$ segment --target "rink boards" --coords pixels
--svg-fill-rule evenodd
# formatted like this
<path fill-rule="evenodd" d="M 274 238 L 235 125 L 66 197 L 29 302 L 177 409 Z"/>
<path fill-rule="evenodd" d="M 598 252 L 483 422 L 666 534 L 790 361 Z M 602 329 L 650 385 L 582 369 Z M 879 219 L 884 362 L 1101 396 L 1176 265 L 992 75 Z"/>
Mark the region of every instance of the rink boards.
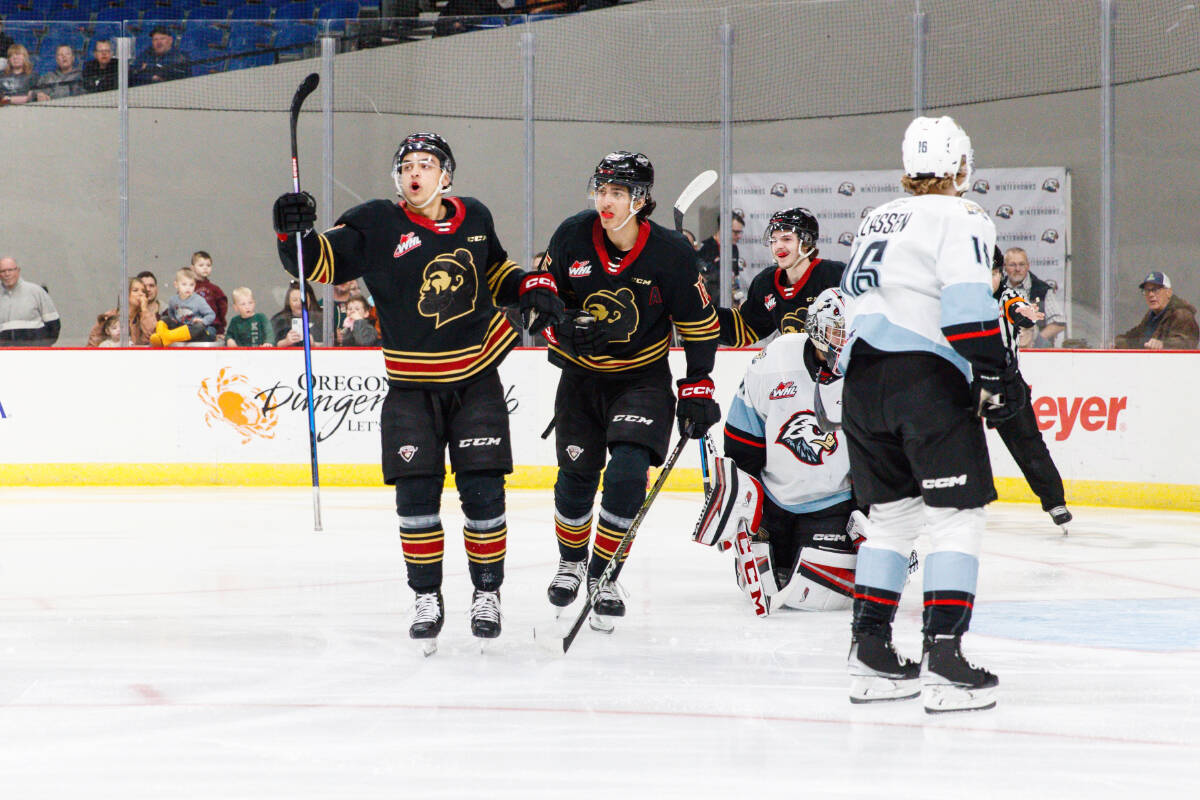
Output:
<path fill-rule="evenodd" d="M 302 355 L 299 351 L 189 348 L 166 350 L 10 350 L 0 354 L 0 485 L 304 485 L 310 483 L 308 417 Z M 1200 510 L 1200 460 L 1195 458 L 1198 441 L 1183 387 L 1200 385 L 1200 352 L 1149 354 L 1066 350 L 1023 353 L 1021 370 L 1033 388 L 1033 406 L 1045 439 L 1066 481 L 1069 503 Z M 379 412 L 387 387 L 378 350 L 314 350 L 315 417 L 323 485 L 375 485 L 381 482 Z M 512 352 L 500 368 L 510 414 L 516 470 L 508 485 L 522 489 L 552 486 L 554 475 L 553 439 L 539 438 L 551 418 L 558 374 L 538 348 Z M 996 481 L 1002 500 L 1034 499 L 1000 440 L 988 432 Z M 714 375 L 721 407 L 726 409 L 755 350 L 720 350 Z M 668 487 L 699 487 L 698 449 L 688 448 Z M 683 352 L 671 351 L 673 370 L 682 375 Z"/>

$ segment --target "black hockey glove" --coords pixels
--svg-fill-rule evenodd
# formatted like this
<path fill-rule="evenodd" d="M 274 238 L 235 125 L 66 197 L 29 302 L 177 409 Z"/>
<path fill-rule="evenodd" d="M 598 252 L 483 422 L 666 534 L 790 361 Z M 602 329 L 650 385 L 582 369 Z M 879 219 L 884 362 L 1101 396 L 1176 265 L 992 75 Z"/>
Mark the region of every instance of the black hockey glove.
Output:
<path fill-rule="evenodd" d="M 281 194 L 275 202 L 273 209 L 273 223 L 276 233 L 284 235 L 307 232 L 313 228 L 316 220 L 316 208 L 314 198 L 307 192 Z"/>
<path fill-rule="evenodd" d="M 975 412 L 992 427 L 999 425 L 1016 415 L 1026 402 L 1027 398 L 1026 386 L 1014 362 L 1000 372 L 976 369 L 971 386 L 971 396 L 975 405 Z"/>
<path fill-rule="evenodd" d="M 594 317 L 584 311 L 576 310 L 561 323 L 555 326 L 548 326 L 543 329 L 542 333 L 551 344 L 558 345 L 579 356 L 590 356 L 599 354 L 603 351 L 609 339 L 608 327 L 602 324 Z"/>
<path fill-rule="evenodd" d="M 557 325 L 565 320 L 565 307 L 557 292 L 557 287 L 553 277 L 547 272 L 529 273 L 521 279 L 519 290 L 520 311 L 525 328 L 532 336 L 547 326 Z"/>
<path fill-rule="evenodd" d="M 714 425 L 720 421 L 721 415 L 719 405 L 713 398 L 715 388 L 711 379 L 707 377 L 677 380 L 678 398 L 676 413 L 680 436 L 696 439 L 700 438 Z"/>

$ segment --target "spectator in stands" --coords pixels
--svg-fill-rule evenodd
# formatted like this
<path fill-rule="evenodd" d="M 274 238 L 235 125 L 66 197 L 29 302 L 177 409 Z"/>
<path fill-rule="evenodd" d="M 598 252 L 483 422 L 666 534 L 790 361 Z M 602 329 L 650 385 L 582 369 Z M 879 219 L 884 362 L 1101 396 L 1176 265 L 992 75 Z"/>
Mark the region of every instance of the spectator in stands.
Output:
<path fill-rule="evenodd" d="M 97 324 L 93 329 L 102 331 L 102 338 L 93 346 L 110 348 L 120 346 L 120 337 L 121 335 L 119 315 L 115 313 L 99 315 Z"/>
<path fill-rule="evenodd" d="M 141 279 L 135 277 L 129 280 L 128 289 L 129 324 L 130 344 L 134 346 L 146 346 L 150 344 L 150 337 L 155 332 L 157 320 L 155 314 L 149 310 L 146 289 Z M 109 317 L 118 317 L 119 312 L 117 307 L 98 315 L 98 322 L 89 333 L 87 347 L 103 346 L 102 343 L 106 336 L 106 332 L 102 322 Z"/>
<path fill-rule="evenodd" d="M 228 298 L 222 289 L 209 279 L 213 268 L 211 255 L 205 251 L 197 251 L 192 254 L 191 267 L 197 278 L 195 290 L 208 304 L 215 314 L 215 319 L 212 326 L 217 335 L 223 335 L 226 328 L 226 317 L 228 309 Z"/>
<path fill-rule="evenodd" d="M 1007 276 L 1000 290 L 1010 287 L 1034 304 L 1045 317 L 1033 327 L 1020 329 L 1018 346 L 1022 349 L 1037 347 L 1054 347 L 1056 337 L 1065 331 L 1065 318 L 1061 302 L 1054 287 L 1031 272 L 1027 253 L 1022 247 L 1012 247 L 1004 252 L 1004 270 Z"/>
<path fill-rule="evenodd" d="M 1123 334 L 1117 336 L 1115 342 L 1117 349 L 1196 349 L 1200 335 L 1194 306 L 1173 294 L 1170 278 L 1165 273 L 1154 271 L 1148 273 L 1139 285 L 1148 307 L 1148 312 L 1138 324 Z"/>
<path fill-rule="evenodd" d="M 688 229 L 684 228 L 680 231 L 695 251 L 695 249 L 698 249 L 697 241 L 694 233 Z"/>
<path fill-rule="evenodd" d="M 86 92 L 98 92 L 114 90 L 118 88 L 118 65 L 114 58 L 113 44 L 111 40 L 101 39 L 94 43 L 94 59 L 86 63 L 82 72 L 83 86 Z"/>
<path fill-rule="evenodd" d="M 151 346 L 164 347 L 172 344 L 191 341 L 202 342 L 212 342 L 216 336 L 212 325 L 215 319 L 215 313 L 203 298 L 195 292 L 197 277 L 190 267 L 177 271 L 174 285 L 177 293 L 168 301 L 167 312 L 157 324 L 155 332 L 150 338 Z"/>
<path fill-rule="evenodd" d="M 8 256 L 0 258 L 0 346 L 51 346 L 57 341 L 61 326 L 59 315 L 47 291 L 43 287 L 21 279 L 20 269 L 14 258 Z"/>
<path fill-rule="evenodd" d="M 141 280 L 145 288 L 147 299 L 147 308 L 160 320 L 167 309 L 165 303 L 161 303 L 158 297 L 158 287 L 157 280 L 153 272 L 147 271 L 139 272 L 136 277 Z"/>
<path fill-rule="evenodd" d="M 84 94 L 82 70 L 76 65 L 74 51 L 69 44 L 58 45 L 55 53 L 56 67 L 54 71 L 42 75 L 37 82 L 35 93 L 37 101 L 45 101 Z"/>
<path fill-rule="evenodd" d="M 158 26 L 151 31 L 151 45 L 141 53 L 132 65 L 130 80 L 132 85 L 142 85 L 188 77 L 189 73 L 188 58 L 174 46 L 174 36 L 166 27 Z"/>
<path fill-rule="evenodd" d="M 354 347 L 368 347 L 377 345 L 379 341 L 379 336 L 369 317 L 369 309 L 367 301 L 360 296 L 348 300 L 346 306 L 346 317 L 343 325 L 338 328 L 338 345 Z"/>
<path fill-rule="evenodd" d="M 276 346 L 281 347 L 301 346 L 302 342 L 302 320 L 301 297 L 299 286 L 293 280 L 286 294 L 283 309 L 271 318 Z M 311 341 L 317 343 L 321 341 L 322 324 L 323 320 L 320 306 L 311 287 L 306 284 L 309 316 L 309 329 Z"/>
<path fill-rule="evenodd" d="M 36 98 L 33 93 L 38 77 L 34 70 L 28 51 L 24 45 L 14 44 L 7 49 L 7 64 L 0 76 L 0 105 L 23 104 L 34 101 Z"/>
<path fill-rule="evenodd" d="M 273 329 L 265 314 L 256 311 L 256 303 L 250 288 L 242 286 L 234 289 L 231 294 L 237 315 L 230 319 L 226 332 L 225 345 L 229 347 L 239 346 L 246 347 L 271 347 L 273 343 Z"/>
<path fill-rule="evenodd" d="M 469 17 L 497 17 L 523 13 L 521 9 L 515 8 L 517 0 L 448 0 L 447 4 L 441 9 L 439 18 L 435 24 L 436 35 L 444 36 L 469 30 L 477 26 L 478 22 Z"/>
<path fill-rule="evenodd" d="M 717 229 L 712 236 L 701 242 L 697 250 L 699 266 L 709 294 L 716 305 L 720 300 L 720 221 L 718 216 Z M 731 215 L 731 231 L 732 245 L 731 249 L 732 289 L 734 306 L 738 305 L 744 297 L 740 284 L 739 276 L 742 268 L 742 264 L 739 257 L 738 243 L 744 231 L 744 216 L 735 210 Z"/>
<path fill-rule="evenodd" d="M 5 68 L 7 62 L 6 55 L 9 47 L 14 44 L 14 40 L 3 31 L 3 21 L 0 19 L 0 62 L 5 62 L 0 65 L 0 69 Z"/>

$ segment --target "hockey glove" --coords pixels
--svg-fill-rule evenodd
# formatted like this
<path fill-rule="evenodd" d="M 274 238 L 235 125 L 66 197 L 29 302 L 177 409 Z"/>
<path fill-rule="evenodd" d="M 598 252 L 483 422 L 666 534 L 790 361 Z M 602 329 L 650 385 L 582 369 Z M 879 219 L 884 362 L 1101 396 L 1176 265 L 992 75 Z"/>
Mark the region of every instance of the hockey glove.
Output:
<path fill-rule="evenodd" d="M 578 356 L 592 356 L 602 353 L 609 339 L 608 328 L 587 312 L 576 310 L 563 322 L 555 326 L 548 326 L 543 329 L 543 334 L 550 343 L 560 346 Z"/>
<path fill-rule="evenodd" d="M 302 234 L 312 229 L 316 220 L 316 208 L 314 198 L 307 192 L 281 194 L 275 202 L 273 209 L 273 222 L 276 233 L 286 235 L 298 233 Z"/>
<path fill-rule="evenodd" d="M 1026 388 L 1014 362 L 1000 372 L 992 370 L 976 370 L 971 386 L 971 396 L 975 405 L 975 412 L 991 426 L 999 425 L 1016 415 L 1026 402 Z"/>
<path fill-rule="evenodd" d="M 678 392 L 678 401 L 676 411 L 679 431 L 681 436 L 694 439 L 701 438 L 712 426 L 720 421 L 721 415 L 718 403 L 713 399 L 714 385 L 711 379 L 707 377 L 677 380 Z"/>
<path fill-rule="evenodd" d="M 531 335 L 536 334 L 548 325 L 557 325 L 565 320 L 565 307 L 558 295 L 554 278 L 547 272 L 529 273 L 521 279 L 519 290 L 520 310 L 524 326 Z"/>

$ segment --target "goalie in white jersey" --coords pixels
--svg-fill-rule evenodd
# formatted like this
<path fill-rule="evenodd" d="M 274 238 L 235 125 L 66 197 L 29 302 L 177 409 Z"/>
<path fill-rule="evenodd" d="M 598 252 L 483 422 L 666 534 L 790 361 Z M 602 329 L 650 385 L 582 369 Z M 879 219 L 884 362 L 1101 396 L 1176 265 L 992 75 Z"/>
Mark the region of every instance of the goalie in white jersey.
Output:
<path fill-rule="evenodd" d="M 851 475 L 858 499 L 869 506 L 869 525 L 858 557 L 849 666 L 852 702 L 905 699 L 923 693 L 928 712 L 989 708 L 995 704 L 996 675 L 965 662 L 959 641 L 969 625 L 976 589 L 985 505 L 996 498 L 981 417 L 998 423 L 1012 416 L 1026 397 L 1014 366 L 1006 357 L 989 276 L 996 228 L 982 207 L 960 196 L 970 184 L 973 156 L 969 138 L 953 119 L 919 117 L 908 126 L 902 146 L 906 196 L 876 208 L 861 223 L 841 287 L 848 297 L 849 340 L 838 363 L 845 377 L 843 417 L 849 448 Z M 890 629 L 904 585 L 912 542 L 924 528 L 932 544 L 924 563 L 923 659 L 919 665 L 896 654 Z"/>
<path fill-rule="evenodd" d="M 724 457 L 713 459 L 712 489 L 693 537 L 701 543 L 735 550 L 739 584 L 750 596 L 760 616 L 781 605 L 802 610 L 824 611 L 851 607 L 860 525 L 849 522 L 862 516 L 855 512 L 844 435 L 837 431 L 841 405 L 841 375 L 832 368 L 845 340 L 845 310 L 840 290 L 832 288 L 822 291 L 807 310 L 806 333 L 781 334 L 751 361 L 725 420 Z"/>

